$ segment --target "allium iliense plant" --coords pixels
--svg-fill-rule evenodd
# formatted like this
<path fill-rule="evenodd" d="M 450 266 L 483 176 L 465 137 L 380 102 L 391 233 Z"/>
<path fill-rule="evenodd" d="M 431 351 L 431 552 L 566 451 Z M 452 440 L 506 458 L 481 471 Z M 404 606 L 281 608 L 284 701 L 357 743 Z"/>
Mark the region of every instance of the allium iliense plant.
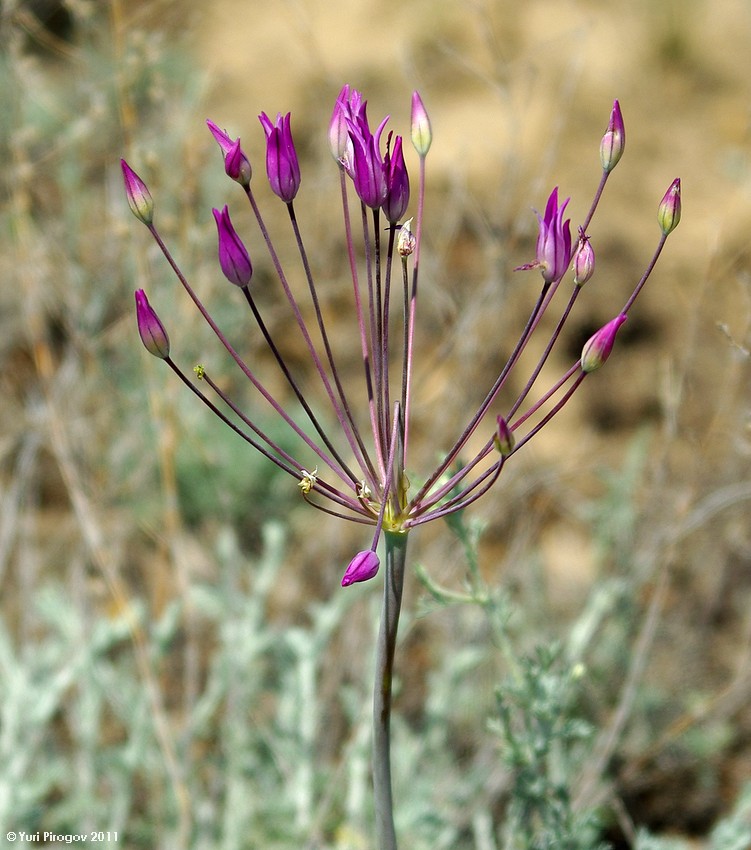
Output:
<path fill-rule="evenodd" d="M 595 270 L 595 255 L 587 232 L 608 179 L 625 150 L 625 131 L 619 103 L 615 101 L 600 147 L 601 178 L 574 243 L 565 214 L 570 199 L 560 200 L 557 186 L 550 194 L 539 224 L 535 259 L 517 269 L 539 269 L 543 282 L 525 325 L 498 373 L 434 469 L 419 473 L 409 469 L 418 287 L 424 216 L 426 161 L 433 140 L 430 120 L 419 93 L 412 94 L 410 138 L 418 159 L 416 203 L 410 210 L 411 188 L 401 136 L 386 131 L 387 117 L 372 132 L 365 102 L 359 92 L 345 85 L 335 102 L 327 139 L 340 176 L 342 216 L 351 278 L 353 311 L 362 358 L 368 410 L 355 409 L 337 364 L 294 205 L 302 180 L 288 113 L 272 121 L 264 112 L 259 116 L 266 140 L 266 173 L 271 189 L 286 206 L 304 285 L 301 295 L 273 244 L 253 190 L 251 163 L 240 142 L 209 120 L 208 127 L 221 148 L 225 171 L 243 190 L 290 310 L 290 322 L 302 338 L 319 381 L 318 412 L 279 349 L 255 301 L 251 255 L 232 223 L 228 206 L 212 210 L 217 226 L 219 267 L 238 290 L 303 413 L 293 415 L 278 401 L 218 325 L 165 244 L 154 221 L 154 202 L 145 184 L 125 161 L 121 163 L 130 210 L 148 229 L 189 297 L 255 390 L 299 439 L 299 451 L 293 455 L 263 431 L 223 389 L 206 365 L 195 366 L 193 379 L 171 357 L 168 333 L 142 289 L 135 293 L 138 330 L 146 350 L 166 363 L 194 395 L 239 436 L 289 476 L 307 503 L 329 515 L 373 527 L 370 545 L 352 558 L 341 579 L 342 587 L 373 579 L 379 571 L 378 543 L 384 538 L 385 580 L 374 689 L 374 740 L 373 767 L 378 847 L 384 850 L 396 849 L 391 788 L 390 727 L 392 674 L 409 533 L 416 527 L 469 507 L 495 484 L 506 464 L 561 410 L 588 375 L 600 368 L 611 354 L 617 334 L 652 271 L 670 233 L 679 223 L 681 208 L 680 180 L 673 182 L 658 207 L 660 235 L 651 259 L 618 313 L 585 344 L 581 356 L 546 390 L 532 392 L 575 304 Z M 559 317 L 517 399 L 500 408 L 498 398 L 546 313 L 555 309 Z M 322 427 L 321 398 L 336 422 L 336 429 Z M 476 431 L 486 436 L 479 450 L 463 456 Z M 570 272 L 569 296 L 555 297 Z"/>

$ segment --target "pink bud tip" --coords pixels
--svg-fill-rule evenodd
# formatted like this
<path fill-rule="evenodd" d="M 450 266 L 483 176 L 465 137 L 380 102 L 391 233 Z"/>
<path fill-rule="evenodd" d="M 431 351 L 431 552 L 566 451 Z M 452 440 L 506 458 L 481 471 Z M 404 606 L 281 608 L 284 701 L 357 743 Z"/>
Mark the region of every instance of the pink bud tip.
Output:
<path fill-rule="evenodd" d="M 136 313 L 139 334 L 146 349 L 154 356 L 164 360 L 168 359 L 170 351 L 170 342 L 166 331 L 158 316 L 149 303 L 147 296 L 143 290 L 135 291 Z"/>
<path fill-rule="evenodd" d="M 152 196 L 145 184 L 132 168 L 127 164 L 125 160 L 121 158 L 121 167 L 123 175 L 126 194 L 129 206 L 135 217 L 148 226 L 152 224 L 154 207 Z"/>
<path fill-rule="evenodd" d="M 665 237 L 673 231 L 680 221 L 681 215 L 681 183 L 680 178 L 676 178 L 671 184 L 664 196 L 660 204 L 658 211 L 658 220 Z"/>
<path fill-rule="evenodd" d="M 365 550 L 357 554 L 351 561 L 341 581 L 341 586 L 346 587 L 354 583 L 366 581 L 371 579 L 377 574 L 380 565 L 380 561 L 376 553 L 371 550 Z"/>
<path fill-rule="evenodd" d="M 620 327 L 627 319 L 627 315 L 622 313 L 610 321 L 593 335 L 587 342 L 583 348 L 581 358 L 581 368 L 584 373 L 592 372 L 601 367 L 611 354 L 617 333 Z"/>
<path fill-rule="evenodd" d="M 515 445 L 515 437 L 504 417 L 498 415 L 496 432 L 493 439 L 496 450 L 500 453 L 503 458 L 509 457 Z"/>
<path fill-rule="evenodd" d="M 430 120 L 420 95 L 416 90 L 412 97 L 411 120 L 411 139 L 414 146 L 420 157 L 425 157 L 429 151 L 432 141 L 432 132 Z"/>
<path fill-rule="evenodd" d="M 600 144 L 600 156 L 603 169 L 608 173 L 613 170 L 619 161 L 625 148 L 625 128 L 618 100 L 615 100 L 613 106 L 608 126 Z"/>

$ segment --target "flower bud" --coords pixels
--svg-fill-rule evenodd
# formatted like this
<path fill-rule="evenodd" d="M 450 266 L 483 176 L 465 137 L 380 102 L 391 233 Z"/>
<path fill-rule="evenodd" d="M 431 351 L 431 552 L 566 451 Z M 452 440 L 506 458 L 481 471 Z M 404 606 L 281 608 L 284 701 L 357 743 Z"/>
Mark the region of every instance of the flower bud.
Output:
<path fill-rule="evenodd" d="M 397 250 L 401 257 L 405 258 L 413 253 L 416 247 L 416 238 L 411 230 L 412 218 L 403 223 L 399 230 L 397 241 Z"/>
<path fill-rule="evenodd" d="M 396 135 L 393 152 L 389 150 L 389 146 L 387 142 L 387 151 L 384 164 L 387 190 L 386 198 L 382 205 L 383 212 L 390 223 L 395 224 L 401 219 L 408 207 L 410 195 L 410 186 L 402 149 L 402 137 Z"/>
<path fill-rule="evenodd" d="M 371 550 L 365 550 L 357 554 L 350 563 L 341 581 L 341 586 L 346 587 L 354 583 L 361 582 L 369 580 L 375 576 L 379 570 L 380 562 L 379 558 L 375 552 Z"/>
<path fill-rule="evenodd" d="M 622 313 L 610 321 L 593 335 L 587 342 L 583 348 L 581 358 L 581 368 L 584 373 L 590 373 L 600 368 L 608 358 L 612 350 L 617 332 L 620 327 L 627 318 L 626 314 Z"/>
<path fill-rule="evenodd" d="M 237 234 L 231 222 L 227 205 L 226 204 L 221 212 L 216 209 L 212 210 L 217 227 L 218 237 L 218 254 L 221 268 L 226 278 L 236 286 L 243 287 L 249 285 L 252 275 L 252 266 L 247 250 Z"/>
<path fill-rule="evenodd" d="M 135 217 L 148 226 L 152 224 L 154 207 L 152 196 L 144 183 L 140 178 L 130 167 L 125 160 L 121 158 L 121 165 L 128 204 Z"/>
<path fill-rule="evenodd" d="M 671 233 L 677 226 L 680 221 L 681 215 L 681 188 L 680 177 L 674 180 L 661 201 L 658 211 L 658 220 L 661 228 L 665 236 Z"/>
<path fill-rule="evenodd" d="M 246 188 L 250 185 L 252 170 L 249 160 L 242 150 L 240 143 L 240 139 L 232 140 L 227 133 L 219 128 L 214 122 L 207 120 L 207 126 L 222 150 L 224 157 L 225 171 L 228 176 Z"/>
<path fill-rule="evenodd" d="M 155 312 L 151 307 L 144 290 L 135 290 L 136 314 L 139 334 L 147 351 L 156 357 L 165 360 L 169 357 L 170 349 L 170 343 L 166 330 Z"/>
<path fill-rule="evenodd" d="M 279 113 L 274 124 L 265 113 L 261 113 L 259 119 L 266 135 L 267 145 L 267 153 L 266 160 L 267 174 L 272 191 L 286 203 L 291 203 L 297 194 L 301 180 L 299 164 L 290 128 L 290 112 L 283 116 Z"/>
<path fill-rule="evenodd" d="M 432 131 L 430 121 L 424 105 L 419 93 L 415 91 L 412 97 L 411 122 L 411 138 L 413 145 L 420 157 L 425 157 L 429 151 L 432 141 Z"/>
<path fill-rule="evenodd" d="M 601 141 L 600 148 L 600 157 L 603 169 L 608 173 L 612 171 L 619 161 L 625 148 L 625 128 L 618 100 L 615 99 L 607 129 Z"/>
<path fill-rule="evenodd" d="M 588 236 L 580 229 L 578 245 L 573 259 L 574 281 L 575 285 L 580 286 L 587 282 L 593 275 L 595 267 L 595 255 Z"/>
<path fill-rule="evenodd" d="M 496 431 L 493 438 L 496 450 L 500 453 L 503 458 L 509 457 L 515 445 L 515 437 L 504 417 L 498 415 Z"/>

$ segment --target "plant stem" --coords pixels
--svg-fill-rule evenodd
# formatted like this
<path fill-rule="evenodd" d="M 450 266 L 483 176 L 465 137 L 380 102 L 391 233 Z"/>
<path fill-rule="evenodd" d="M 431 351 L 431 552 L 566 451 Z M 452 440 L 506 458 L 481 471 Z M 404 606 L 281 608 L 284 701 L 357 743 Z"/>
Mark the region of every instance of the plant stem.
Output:
<path fill-rule="evenodd" d="M 404 579 L 407 543 L 407 533 L 385 531 L 386 560 L 383 605 L 377 647 L 376 668 L 374 688 L 373 743 L 373 772 L 377 841 L 378 850 L 398 850 L 394 825 L 391 774 L 390 726 L 393 666 Z"/>

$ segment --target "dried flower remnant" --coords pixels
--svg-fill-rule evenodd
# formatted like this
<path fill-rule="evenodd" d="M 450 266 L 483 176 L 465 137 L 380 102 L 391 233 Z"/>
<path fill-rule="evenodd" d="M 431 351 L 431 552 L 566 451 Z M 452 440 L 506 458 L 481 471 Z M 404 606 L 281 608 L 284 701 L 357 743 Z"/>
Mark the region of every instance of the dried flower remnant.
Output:
<path fill-rule="evenodd" d="M 580 229 L 579 240 L 573 258 L 574 283 L 579 287 L 590 280 L 594 273 L 595 267 L 595 255 L 589 237 Z"/>

